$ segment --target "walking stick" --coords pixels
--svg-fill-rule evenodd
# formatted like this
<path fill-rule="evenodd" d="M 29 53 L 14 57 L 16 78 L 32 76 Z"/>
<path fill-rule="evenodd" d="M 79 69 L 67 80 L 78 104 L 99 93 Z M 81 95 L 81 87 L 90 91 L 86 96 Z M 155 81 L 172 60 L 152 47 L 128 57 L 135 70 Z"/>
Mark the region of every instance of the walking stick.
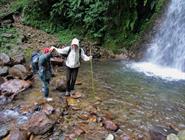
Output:
<path fill-rule="evenodd" d="M 95 91 L 94 84 L 94 80 L 93 67 L 93 63 L 91 58 L 90 62 L 91 68 L 91 82 L 92 86 L 91 84 L 92 88 L 92 92 L 95 97 Z M 90 56 L 92 56 L 92 48 L 90 46 Z"/>

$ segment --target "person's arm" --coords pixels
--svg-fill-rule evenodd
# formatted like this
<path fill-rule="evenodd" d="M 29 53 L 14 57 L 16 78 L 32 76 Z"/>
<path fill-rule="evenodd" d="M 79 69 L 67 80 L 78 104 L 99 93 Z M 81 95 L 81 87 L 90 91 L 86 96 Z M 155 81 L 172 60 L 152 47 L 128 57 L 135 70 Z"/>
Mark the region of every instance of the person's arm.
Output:
<path fill-rule="evenodd" d="M 85 61 L 90 61 L 92 58 L 92 56 L 87 56 L 82 48 L 81 49 L 81 58 Z"/>
<path fill-rule="evenodd" d="M 70 48 L 70 46 L 68 46 L 63 48 L 62 49 L 53 47 L 55 48 L 53 49 L 55 49 L 57 53 L 62 54 L 67 54 Z"/>

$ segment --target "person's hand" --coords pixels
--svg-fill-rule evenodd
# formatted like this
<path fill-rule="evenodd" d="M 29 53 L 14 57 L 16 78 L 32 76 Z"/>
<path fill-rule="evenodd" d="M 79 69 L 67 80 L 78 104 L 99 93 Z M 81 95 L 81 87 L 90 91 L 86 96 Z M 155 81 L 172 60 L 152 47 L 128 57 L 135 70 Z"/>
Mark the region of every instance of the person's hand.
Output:
<path fill-rule="evenodd" d="M 50 50 L 54 50 L 56 48 L 53 46 L 51 46 Z"/>
<path fill-rule="evenodd" d="M 89 56 L 89 60 L 92 60 L 92 56 Z"/>

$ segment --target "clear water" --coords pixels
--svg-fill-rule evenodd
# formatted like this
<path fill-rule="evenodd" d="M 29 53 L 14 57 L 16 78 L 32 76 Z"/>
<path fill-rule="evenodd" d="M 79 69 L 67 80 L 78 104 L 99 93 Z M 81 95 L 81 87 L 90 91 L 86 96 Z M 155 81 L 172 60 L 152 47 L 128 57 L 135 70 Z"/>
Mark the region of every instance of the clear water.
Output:
<path fill-rule="evenodd" d="M 98 82 L 104 90 L 104 94 L 98 94 L 104 99 L 101 107 L 110 111 L 114 114 L 116 119 L 124 124 L 129 128 L 135 128 L 137 129 L 141 127 L 141 130 L 146 128 L 150 125 L 155 124 L 160 124 L 168 126 L 171 125 L 178 127 L 182 126 L 185 122 L 185 81 L 181 80 L 177 81 L 162 80 L 161 78 L 153 77 L 154 76 L 148 77 L 143 73 L 139 73 L 134 70 L 130 68 L 130 62 L 121 61 L 117 62 L 101 62 L 94 66 L 95 76 Z"/>

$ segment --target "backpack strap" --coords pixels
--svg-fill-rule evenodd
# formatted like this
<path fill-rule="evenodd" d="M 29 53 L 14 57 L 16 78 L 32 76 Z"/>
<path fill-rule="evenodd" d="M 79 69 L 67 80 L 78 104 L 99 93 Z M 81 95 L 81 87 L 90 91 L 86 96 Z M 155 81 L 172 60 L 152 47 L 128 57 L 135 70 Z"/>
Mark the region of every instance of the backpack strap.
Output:
<path fill-rule="evenodd" d="M 67 58 L 68 56 L 71 51 L 71 47 L 70 47 L 67 53 Z"/>

